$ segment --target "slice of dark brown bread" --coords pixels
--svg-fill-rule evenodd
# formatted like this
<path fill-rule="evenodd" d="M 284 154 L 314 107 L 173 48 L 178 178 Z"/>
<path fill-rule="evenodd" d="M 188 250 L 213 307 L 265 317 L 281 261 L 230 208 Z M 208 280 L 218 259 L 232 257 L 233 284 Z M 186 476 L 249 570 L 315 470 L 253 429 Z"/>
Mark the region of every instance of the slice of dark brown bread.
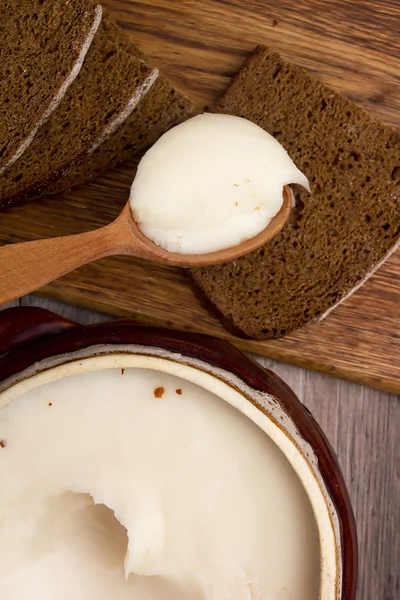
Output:
<path fill-rule="evenodd" d="M 78 74 L 101 20 L 102 9 L 100 5 L 88 0 L 1 0 L 0 5 L 0 99 L 2 110 L 0 125 L 0 172 L 17 160 L 34 137 L 37 130 L 53 112 Z"/>
<path fill-rule="evenodd" d="M 175 99 L 171 103 L 171 87 L 156 69 L 147 64 L 142 55 L 108 17 L 104 16 L 78 77 L 68 91 L 59 107 L 39 130 L 30 146 L 13 166 L 0 176 L 0 206 L 4 208 L 33 197 L 58 192 L 88 178 L 96 169 L 102 170 L 114 162 L 108 154 L 99 165 L 96 150 L 110 146 L 117 160 L 121 160 L 134 149 L 140 148 L 154 140 L 174 121 L 182 117 L 182 111 L 190 110 L 191 104 L 182 97 L 178 111 Z M 130 126 L 125 144 L 116 143 L 115 134 L 129 122 Z M 156 99 L 164 104 L 166 110 L 157 110 L 153 101 L 148 102 L 146 96 L 153 92 L 151 87 L 155 87 Z M 159 78 L 162 86 L 157 85 Z"/>
<path fill-rule="evenodd" d="M 309 177 L 312 194 L 294 186 L 296 205 L 283 231 L 262 248 L 229 264 L 191 270 L 192 279 L 211 302 L 233 326 L 249 337 L 261 339 L 279 337 L 309 322 L 323 317 L 367 278 L 399 244 L 400 232 L 400 139 L 395 130 L 375 120 L 362 109 L 310 76 L 306 71 L 284 61 L 281 56 L 264 47 L 258 47 L 236 76 L 224 97 L 212 110 L 244 117 L 256 123 L 275 136 L 288 152 L 296 164 Z"/>
<path fill-rule="evenodd" d="M 158 78 L 139 106 L 135 109 L 120 128 L 108 139 L 88 155 L 81 157 L 64 176 L 58 179 L 44 190 L 45 195 L 56 194 L 94 178 L 107 169 L 113 167 L 119 163 L 129 159 L 137 152 L 141 151 L 153 144 L 158 138 L 170 128 L 182 121 L 193 112 L 193 103 L 174 88 L 166 78 L 160 73 Z"/>
<path fill-rule="evenodd" d="M 64 97 L 59 107 L 39 129 L 34 139 L 22 155 L 0 178 L 0 194 L 3 206 L 13 204 L 30 197 L 38 196 L 53 178 L 59 176 L 70 166 L 71 162 L 82 156 L 109 130 L 111 125 L 137 91 L 154 71 L 139 58 L 127 52 L 120 39 L 117 45 L 113 39 L 113 31 L 109 19 L 105 16 L 100 25 L 78 76 Z"/>
<path fill-rule="evenodd" d="M 49 195 L 56 194 L 94 178 L 105 170 L 131 158 L 134 154 L 143 150 L 151 145 L 166 131 L 171 127 L 187 118 L 193 112 L 194 104 L 178 90 L 159 72 L 158 78 L 138 107 L 133 111 L 115 133 L 91 152 L 74 161 L 67 170 L 64 176 L 58 178 L 45 187 L 44 194 Z M 113 22 L 108 22 L 113 28 L 113 35 L 124 47 L 131 54 L 136 56 L 147 63 L 148 59 Z"/>

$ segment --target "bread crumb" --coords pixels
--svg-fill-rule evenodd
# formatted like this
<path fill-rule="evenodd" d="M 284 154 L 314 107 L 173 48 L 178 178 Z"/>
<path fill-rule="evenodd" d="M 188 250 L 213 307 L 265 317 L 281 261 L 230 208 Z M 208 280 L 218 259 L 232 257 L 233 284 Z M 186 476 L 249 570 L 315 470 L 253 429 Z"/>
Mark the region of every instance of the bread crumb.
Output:
<path fill-rule="evenodd" d="M 236 201 L 235 204 L 235 206 L 238 206 L 238 201 Z"/>
<path fill-rule="evenodd" d="M 239 187 L 239 184 L 234 183 L 233 185 L 236 187 Z"/>
<path fill-rule="evenodd" d="M 124 375 L 125 371 L 125 369 L 123 368 L 121 368 L 121 375 Z"/>
<path fill-rule="evenodd" d="M 3 440 L 0 440 L 0 446 L 1 448 L 5 448 L 6 444 L 7 443 Z"/>
<path fill-rule="evenodd" d="M 164 395 L 165 391 L 165 388 L 161 386 L 154 389 L 154 397 L 156 398 L 160 398 Z"/>
<path fill-rule="evenodd" d="M 260 208 L 259 206 L 258 206 L 256 206 L 254 210 L 256 211 L 261 209 Z"/>
<path fill-rule="evenodd" d="M 176 390 L 176 394 L 181 395 L 182 395 L 182 390 L 183 389 L 179 388 L 177 389 Z"/>
<path fill-rule="evenodd" d="M 50 408 L 52 406 L 52 402 L 49 402 L 48 405 Z"/>

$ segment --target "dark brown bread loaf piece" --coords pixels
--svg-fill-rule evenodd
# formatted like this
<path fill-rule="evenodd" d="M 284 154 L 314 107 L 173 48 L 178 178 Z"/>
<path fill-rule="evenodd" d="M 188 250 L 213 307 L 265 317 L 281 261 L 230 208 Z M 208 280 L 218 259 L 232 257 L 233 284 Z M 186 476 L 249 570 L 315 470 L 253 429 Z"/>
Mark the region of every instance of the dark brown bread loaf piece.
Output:
<path fill-rule="evenodd" d="M 45 189 L 45 195 L 56 194 L 95 177 L 108 168 L 132 157 L 135 153 L 144 149 L 151 145 L 166 131 L 172 126 L 179 123 L 189 116 L 193 109 L 192 103 L 178 91 L 174 89 L 165 77 L 160 73 L 156 81 L 144 99 L 114 134 L 89 155 L 83 157 L 61 178 Z"/>
<path fill-rule="evenodd" d="M 44 191 L 49 181 L 61 175 L 70 168 L 71 162 L 86 154 L 111 129 L 113 124 L 132 98 L 136 101 L 140 101 L 140 92 L 149 77 L 157 77 L 157 72 L 136 57 L 126 52 L 123 45 L 114 44 L 107 18 L 103 18 L 78 76 L 64 97 L 59 107 L 39 129 L 34 139 L 19 159 L 0 176 L 0 194 L 3 206 L 14 204 L 26 198 L 37 196 Z"/>
<path fill-rule="evenodd" d="M 275 136 L 288 152 L 296 164 L 309 178 L 312 194 L 294 186 L 296 206 L 282 232 L 262 248 L 229 264 L 192 270 L 193 281 L 229 322 L 247 336 L 258 339 L 279 337 L 313 320 L 320 319 L 367 278 L 399 244 L 400 232 L 400 139 L 396 131 L 373 119 L 369 114 L 312 77 L 303 70 L 286 62 L 277 54 L 265 47 L 259 47 L 239 71 L 225 95 L 212 111 L 241 116 L 253 121 Z"/>
<path fill-rule="evenodd" d="M 130 155 L 133 151 L 151 143 L 173 123 L 191 109 L 191 104 L 178 94 L 176 102 L 174 91 L 157 70 L 145 62 L 143 56 L 108 17 L 104 16 L 78 77 L 65 96 L 59 107 L 39 130 L 31 144 L 17 162 L 0 177 L 0 205 L 4 208 L 33 197 L 58 192 L 83 181 L 93 174 Z M 120 134 L 116 137 L 120 128 L 127 132 L 121 145 Z"/>
<path fill-rule="evenodd" d="M 100 5 L 88 0 L 1 0 L 0 5 L 0 95 L 2 111 L 0 123 L 0 172 L 4 170 L 20 156 L 33 138 L 38 128 L 53 112 L 78 74 L 101 20 L 102 10 Z"/>
<path fill-rule="evenodd" d="M 131 158 L 136 153 L 150 146 L 166 131 L 171 127 L 187 118 L 192 112 L 194 107 L 193 103 L 174 87 L 170 83 L 160 71 L 156 81 L 138 107 L 125 121 L 115 133 L 92 152 L 83 156 L 73 164 L 66 174 L 47 186 L 43 192 L 47 195 L 56 194 L 94 178 L 106 169 Z M 109 20 L 113 36 L 132 55 L 136 56 L 147 63 L 147 58 L 130 40 L 122 30 Z"/>

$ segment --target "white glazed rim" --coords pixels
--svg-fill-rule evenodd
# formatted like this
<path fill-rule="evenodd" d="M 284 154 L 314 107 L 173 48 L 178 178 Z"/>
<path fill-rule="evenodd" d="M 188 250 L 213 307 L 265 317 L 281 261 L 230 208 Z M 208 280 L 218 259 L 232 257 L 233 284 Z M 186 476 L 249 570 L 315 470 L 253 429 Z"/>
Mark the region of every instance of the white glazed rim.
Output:
<path fill-rule="evenodd" d="M 341 600 L 342 580 L 341 541 L 338 514 L 318 467 L 318 459 L 311 445 L 303 439 L 295 424 L 284 410 L 279 400 L 270 394 L 253 389 L 242 380 L 228 371 L 215 367 L 204 361 L 158 348 L 131 344 L 114 346 L 93 346 L 84 350 L 47 359 L 23 372 L 18 382 L 3 382 L 7 386 L 0 394 L 0 408 L 33 388 L 77 374 L 115 368 L 137 368 L 155 370 L 174 375 L 197 385 L 211 392 L 244 414 L 264 431 L 278 446 L 289 462 L 301 481 L 310 501 L 319 532 L 321 563 L 319 600 Z"/>

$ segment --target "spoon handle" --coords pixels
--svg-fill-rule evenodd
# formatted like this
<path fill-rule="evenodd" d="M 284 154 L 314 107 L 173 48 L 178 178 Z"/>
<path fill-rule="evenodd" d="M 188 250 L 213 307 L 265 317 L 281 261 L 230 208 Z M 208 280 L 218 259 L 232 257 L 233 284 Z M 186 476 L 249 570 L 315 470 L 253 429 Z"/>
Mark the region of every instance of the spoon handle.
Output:
<path fill-rule="evenodd" d="M 111 255 L 117 252 L 113 227 L 115 222 L 105 227 L 85 233 L 22 243 L 10 244 L 0 247 L 0 305 L 29 293 L 84 264 L 103 257 Z"/>

